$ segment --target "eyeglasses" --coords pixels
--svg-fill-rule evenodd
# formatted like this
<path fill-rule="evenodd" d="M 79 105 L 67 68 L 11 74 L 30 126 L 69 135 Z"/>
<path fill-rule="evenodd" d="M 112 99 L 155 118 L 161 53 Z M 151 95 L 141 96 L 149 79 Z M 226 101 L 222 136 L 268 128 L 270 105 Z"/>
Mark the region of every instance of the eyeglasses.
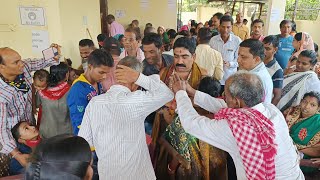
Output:
<path fill-rule="evenodd" d="M 123 41 L 126 42 L 130 42 L 130 43 L 135 41 L 137 39 L 131 38 L 125 38 L 124 36 Z"/>

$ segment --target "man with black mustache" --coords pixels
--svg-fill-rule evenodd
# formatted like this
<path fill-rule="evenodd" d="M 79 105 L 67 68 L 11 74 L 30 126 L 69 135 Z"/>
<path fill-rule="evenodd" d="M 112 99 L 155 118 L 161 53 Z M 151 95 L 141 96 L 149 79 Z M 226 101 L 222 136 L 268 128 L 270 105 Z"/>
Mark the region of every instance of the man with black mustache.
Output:
<path fill-rule="evenodd" d="M 196 166 L 202 163 L 197 162 L 200 151 L 197 143 L 198 141 L 186 134 L 181 125 L 179 117 L 175 111 L 176 107 L 176 103 L 173 99 L 157 112 L 152 131 L 153 146 L 155 144 L 155 150 L 152 158 L 156 166 L 155 171 L 158 180 L 166 179 L 170 179 L 170 177 L 175 177 L 178 179 L 198 179 L 202 177 L 201 170 L 202 167 Z M 200 68 L 195 62 L 195 52 L 196 46 L 188 37 L 181 37 L 175 41 L 173 48 L 174 56 L 174 60 L 172 65 L 165 68 L 160 71 L 160 78 L 172 91 L 173 79 L 176 76 L 184 80 L 188 81 L 193 88 L 198 89 L 198 85 L 201 79 L 205 75 L 207 75 L 206 70 Z M 187 168 L 187 169 L 191 168 L 191 171 L 184 170 Z M 195 143 L 190 144 L 188 143 L 192 141 Z M 192 152 L 188 149 L 195 149 Z"/>

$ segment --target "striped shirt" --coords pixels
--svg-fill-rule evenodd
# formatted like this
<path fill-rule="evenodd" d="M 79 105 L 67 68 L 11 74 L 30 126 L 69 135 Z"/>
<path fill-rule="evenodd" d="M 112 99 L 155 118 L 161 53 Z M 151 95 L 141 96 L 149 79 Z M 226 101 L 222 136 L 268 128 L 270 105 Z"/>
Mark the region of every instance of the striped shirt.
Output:
<path fill-rule="evenodd" d="M 282 89 L 283 83 L 284 75 L 283 71 L 281 67 L 276 60 L 277 59 L 273 59 L 273 60 L 269 62 L 269 63 L 264 66 L 266 66 L 268 71 L 271 76 L 273 83 L 273 88 L 278 88 Z"/>
<path fill-rule="evenodd" d="M 13 151 L 16 147 L 16 143 L 11 133 L 11 130 L 14 125 L 21 121 L 27 121 L 34 124 L 33 120 L 32 109 L 32 92 L 31 88 L 32 82 L 32 77 L 31 72 L 45 68 L 51 65 L 58 64 L 54 59 L 47 60 L 41 59 L 27 59 L 23 61 L 25 65 L 24 74 L 27 85 L 31 89 L 26 93 L 18 91 L 13 87 L 5 83 L 0 77 L 0 141 L 1 149 L 0 153 L 8 154 Z"/>
<path fill-rule="evenodd" d="M 173 99 L 173 92 L 160 80 L 159 75 L 146 76 L 141 74 L 135 83 L 148 91 L 141 91 L 139 90 L 132 92 L 126 87 L 121 85 L 117 85 L 111 86 L 110 90 L 106 93 L 95 97 L 90 101 L 86 109 L 79 133 L 78 135 L 87 140 L 91 146 L 94 146 L 99 160 L 98 167 L 99 177 L 102 179 L 123 180 L 127 179 L 136 180 L 156 180 L 146 141 L 144 125 L 144 121 L 147 116 L 161 107 L 166 103 Z"/>
<path fill-rule="evenodd" d="M 241 40 L 239 37 L 232 34 L 231 33 L 228 40 L 225 44 L 221 37 L 221 35 L 219 35 L 212 37 L 209 43 L 210 47 L 217 51 L 221 53 L 223 60 L 228 62 L 230 63 L 230 67 L 229 68 L 224 65 L 223 67 L 224 75 L 222 79 L 223 80 L 220 80 L 221 85 L 225 85 L 225 82 L 228 78 L 230 76 L 236 72 L 237 71 L 238 63 L 237 61 L 238 57 L 238 51 Z"/>

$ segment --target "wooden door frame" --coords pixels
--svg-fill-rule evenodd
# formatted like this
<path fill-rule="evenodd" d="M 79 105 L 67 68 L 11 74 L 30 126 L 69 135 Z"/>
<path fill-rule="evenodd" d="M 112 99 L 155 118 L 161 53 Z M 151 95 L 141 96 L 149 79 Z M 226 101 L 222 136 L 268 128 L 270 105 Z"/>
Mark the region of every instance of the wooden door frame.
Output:
<path fill-rule="evenodd" d="M 106 19 L 106 18 L 108 14 L 108 0 L 100 0 L 100 13 L 101 29 L 101 33 L 108 35 L 109 35 L 109 31 L 108 26 Z"/>

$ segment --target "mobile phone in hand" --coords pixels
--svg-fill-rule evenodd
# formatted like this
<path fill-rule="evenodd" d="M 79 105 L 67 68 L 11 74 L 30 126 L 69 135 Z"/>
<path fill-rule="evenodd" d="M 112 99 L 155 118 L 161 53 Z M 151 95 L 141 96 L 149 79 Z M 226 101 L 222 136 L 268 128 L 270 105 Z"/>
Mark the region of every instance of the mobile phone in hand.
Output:
<path fill-rule="evenodd" d="M 58 55 L 58 50 L 56 48 L 52 47 L 49 48 L 42 51 L 44 59 L 47 60 L 51 59 L 56 56 Z"/>

